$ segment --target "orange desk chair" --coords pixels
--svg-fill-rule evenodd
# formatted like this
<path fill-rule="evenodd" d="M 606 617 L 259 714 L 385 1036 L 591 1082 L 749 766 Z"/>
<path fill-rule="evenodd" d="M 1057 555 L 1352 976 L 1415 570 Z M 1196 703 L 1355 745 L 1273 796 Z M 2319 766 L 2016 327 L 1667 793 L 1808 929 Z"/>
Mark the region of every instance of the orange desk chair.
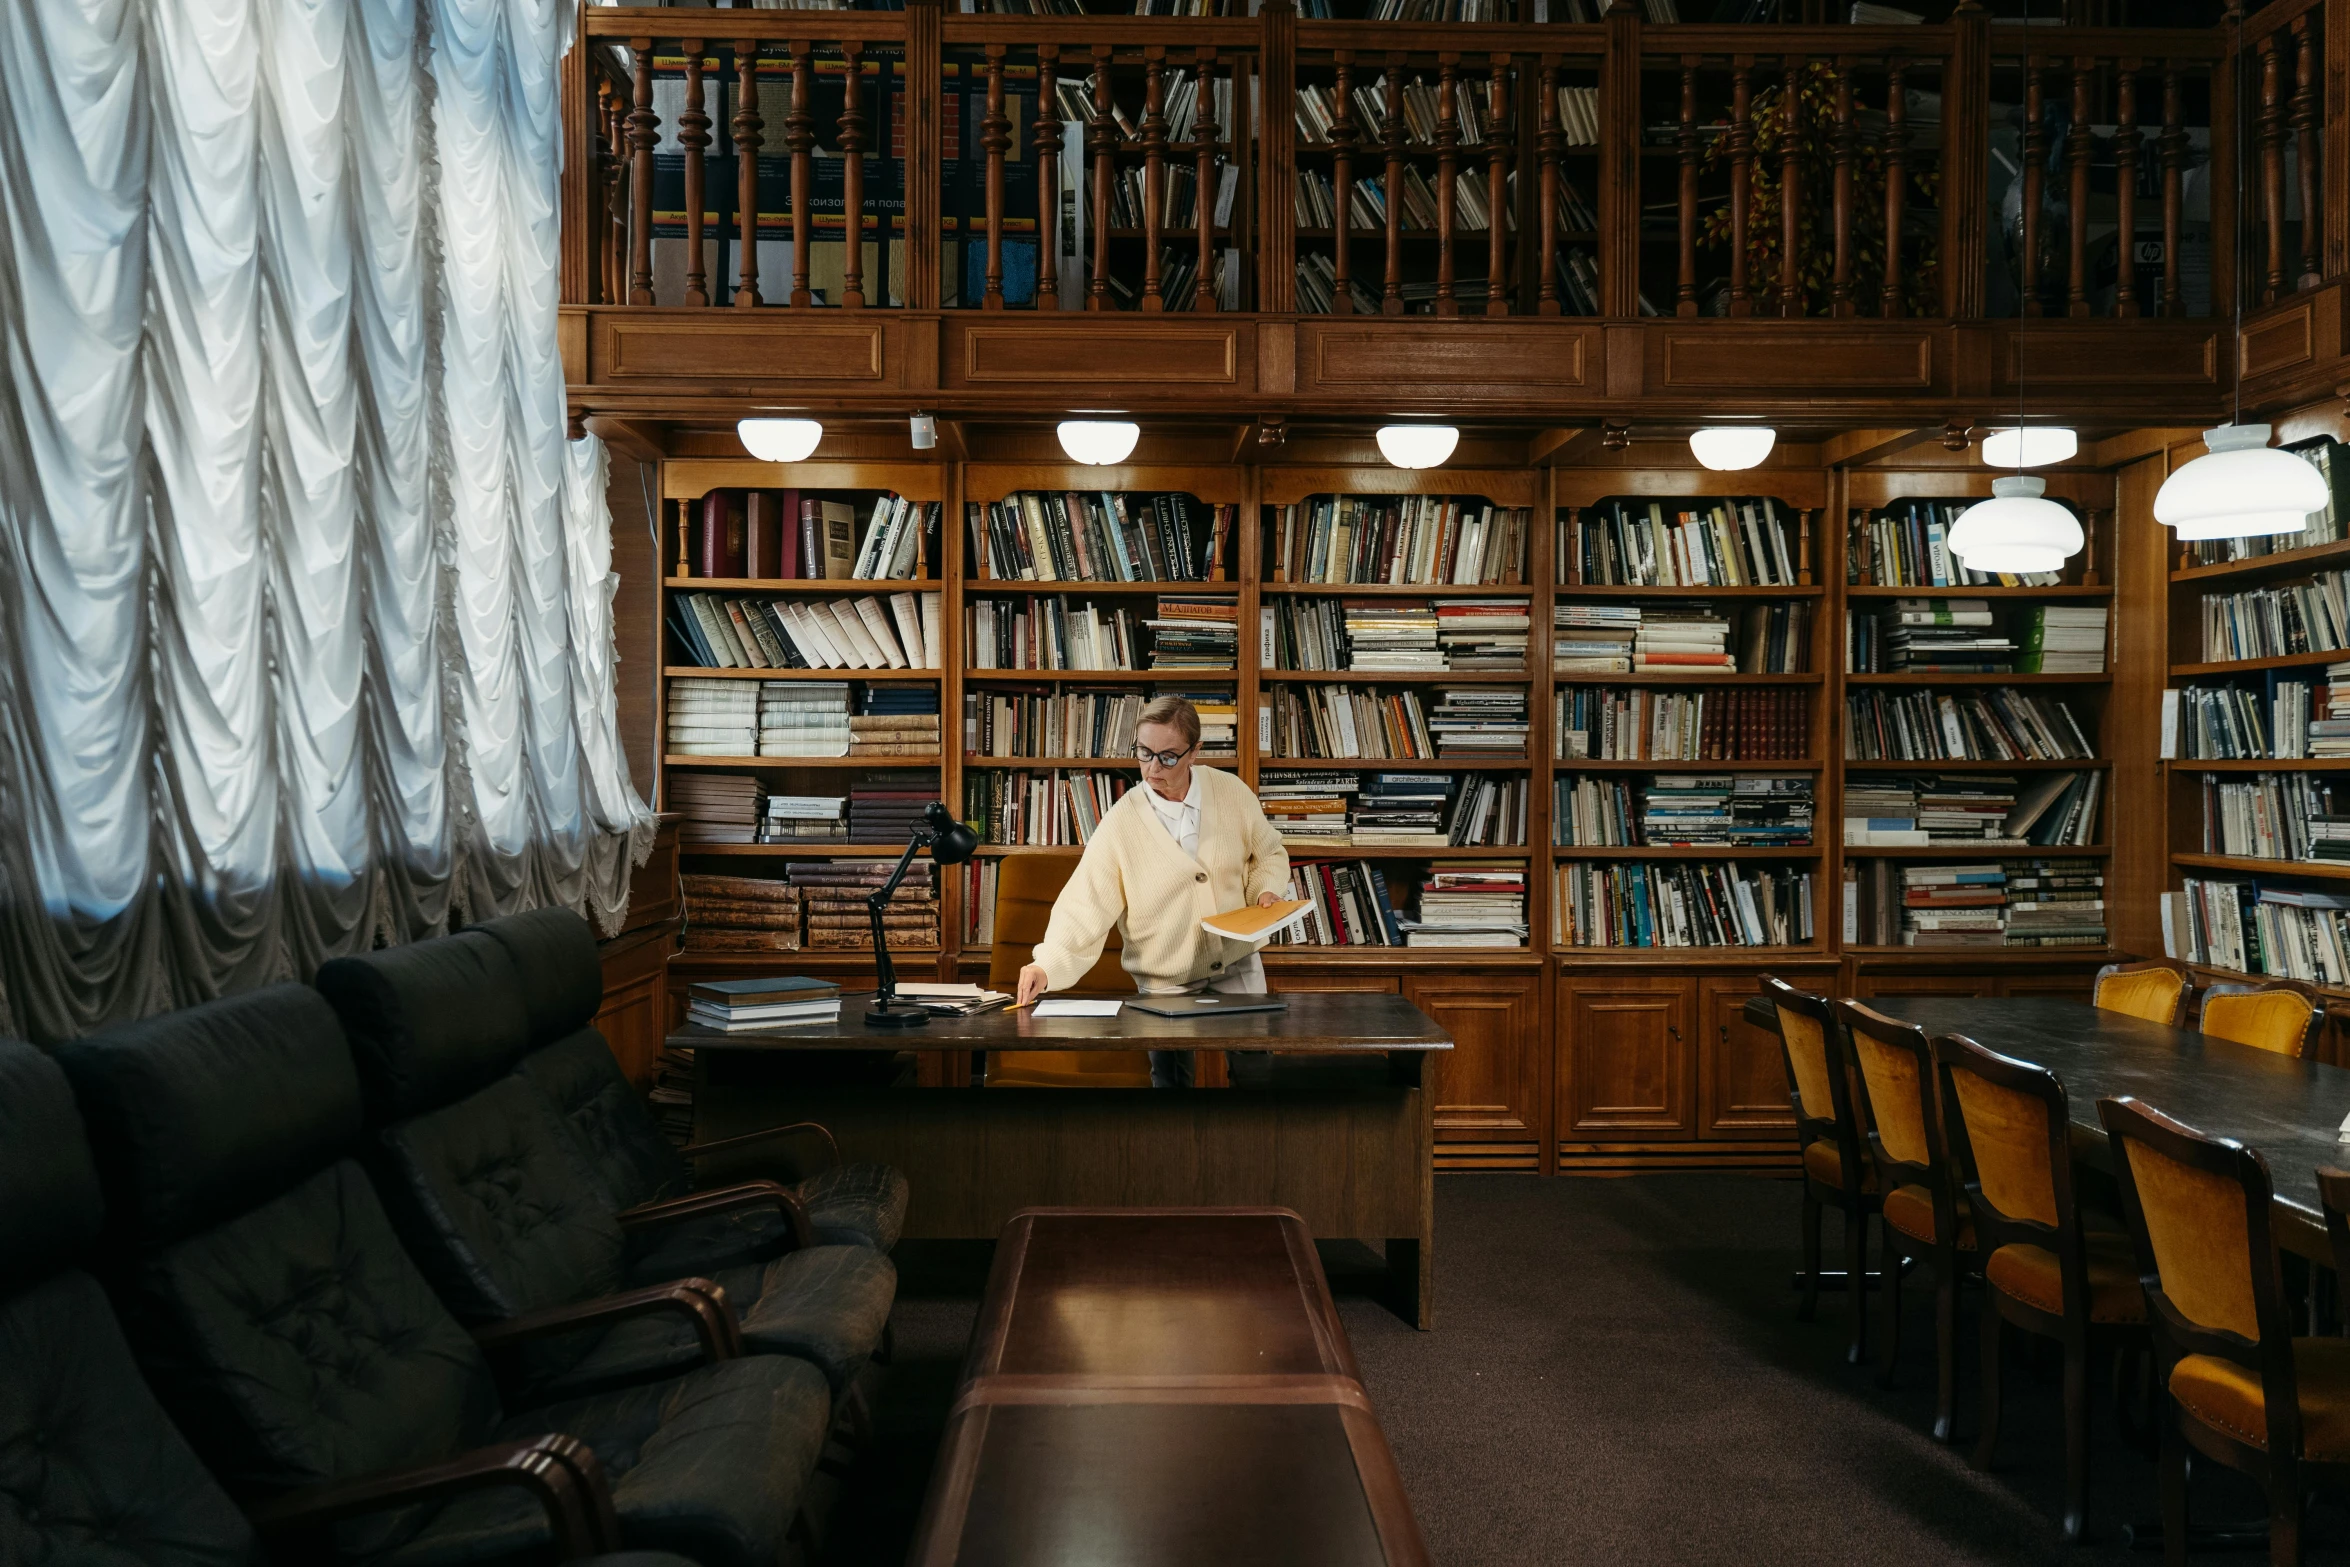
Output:
<path fill-rule="evenodd" d="M 1045 934 L 1053 904 L 1075 869 L 1074 857 L 1039 854 L 1016 854 L 1005 857 L 999 867 L 988 983 L 989 988 L 1016 992 L 1020 970 L 1032 960 L 1034 948 Z M 990 1051 L 984 1081 L 991 1087 L 1149 1088 L 1149 1055 L 1140 1051 Z M 1130 991 L 1134 986 L 1118 960 L 1123 941 L 1113 928 L 1101 957 L 1075 988 L 1081 991 Z"/>
<path fill-rule="evenodd" d="M 2256 986 L 2232 982 L 2217 982 L 2208 988 L 2203 999 L 2200 1027 L 2202 1034 L 2305 1060 L 2312 1053 L 2322 1009 L 2312 988 L 2293 980 L 2279 980 Z"/>
<path fill-rule="evenodd" d="M 2189 986 L 2183 973 L 2160 962 L 2143 962 L 2129 965 L 2109 964 L 2096 971 L 2093 999 L 2096 1007 L 2123 1013 L 2175 1028 L 2181 1026 Z"/>
<path fill-rule="evenodd" d="M 1836 1207 L 1844 1216 L 1846 1285 L 1849 1304 L 1847 1360 L 1859 1365 L 1866 1357 L 1866 1220 L 1880 1209 L 1879 1185 L 1858 1118 L 1841 1030 L 1825 998 L 1800 991 L 1772 975 L 1761 978 L 1762 991 L 1775 1008 L 1796 1121 L 1803 1179 L 1801 1218 L 1804 1289 L 1797 1320 L 1810 1321 L 1817 1310 L 1821 1269 L 1821 1221 L 1825 1207 Z"/>

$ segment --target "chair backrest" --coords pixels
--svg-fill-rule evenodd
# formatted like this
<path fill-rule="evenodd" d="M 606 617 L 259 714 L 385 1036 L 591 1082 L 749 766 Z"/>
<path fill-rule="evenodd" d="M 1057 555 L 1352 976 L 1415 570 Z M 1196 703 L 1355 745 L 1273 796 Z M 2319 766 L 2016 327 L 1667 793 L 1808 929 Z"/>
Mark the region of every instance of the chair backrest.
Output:
<path fill-rule="evenodd" d="M 1936 1103 L 1934 1067 L 1929 1039 L 1922 1027 L 1885 1016 L 1854 1000 L 1840 999 L 1833 1005 L 1860 1075 L 1862 1090 L 1861 1117 L 1886 1190 L 1905 1184 L 1923 1184 L 1934 1197 L 1938 1236 L 1956 1235 L 1955 1184 L 1951 1179 L 1944 1124 Z"/>
<path fill-rule="evenodd" d="M 989 988 L 1008 990 L 1015 988 L 1020 970 L 1033 960 L 1033 949 L 1044 937 L 1054 903 L 1076 869 L 1074 857 L 1040 854 L 1013 854 L 999 861 L 988 979 Z M 1103 954 L 1074 989 L 1124 991 L 1135 988 L 1118 960 L 1123 940 L 1114 927 L 1107 938 Z"/>
<path fill-rule="evenodd" d="M 1760 985 L 1776 1011 L 1800 1143 L 1827 1139 L 1838 1147 L 1846 1186 L 1857 1193 L 1863 1177 L 1864 1137 L 1852 1097 L 1846 1057 L 1837 1024 L 1827 999 L 1799 990 L 1774 976 L 1763 976 Z"/>
<path fill-rule="evenodd" d="M 516 1071 L 556 1107 L 617 1210 L 687 1194 L 693 1187 L 693 1169 L 664 1134 L 645 1099 L 628 1080 L 599 1030 L 584 1028 L 526 1054 Z"/>
<path fill-rule="evenodd" d="M 2223 982 L 2211 986 L 2202 999 L 2200 1030 L 2205 1035 L 2293 1057 L 2306 1059 L 2313 1049 L 2322 1009 L 2310 987 L 2288 979 L 2252 986 Z"/>
<path fill-rule="evenodd" d="M 525 983 L 505 944 L 489 933 L 470 931 L 330 961 L 320 967 L 312 983 L 336 1012 L 359 1070 L 368 1122 L 379 1127 L 459 1100 L 506 1074 L 532 1045 L 532 1024 Z"/>
<path fill-rule="evenodd" d="M 2188 987 L 2183 973 L 2158 961 L 2132 964 L 2109 964 L 2099 969 L 2095 978 L 2094 1004 L 2101 1009 L 2116 1011 L 2173 1027 L 2180 1025 Z"/>
<path fill-rule="evenodd" d="M 373 1186 L 352 1156 L 364 1128 L 359 1079 L 333 1009 L 311 988 L 285 984 L 132 1024 L 56 1047 L 85 1116 L 107 1202 L 110 1249 L 124 1264 L 120 1292 L 130 1342 L 165 1408 L 234 1493 L 262 1495 L 446 1457 L 485 1440 L 503 1415 L 486 1360 L 402 1247 Z M 346 1528 L 353 1551 L 383 1548 L 416 1523 L 395 1515 Z"/>
<path fill-rule="evenodd" d="M 2086 1262 L 2072 1180 L 2067 1099 L 2061 1079 L 2045 1068 L 1997 1054 L 1958 1034 L 1931 1040 L 1946 1110 L 1950 1146 L 1983 1236 L 1982 1252 L 1987 1258 L 2001 1246 L 2019 1243 L 2047 1248 L 2058 1256 L 2067 1305 L 2086 1311 Z"/>
<path fill-rule="evenodd" d="M 208 1473 L 141 1377 L 104 1291 L 77 1265 L 98 1242 L 103 1214 L 100 1185 L 70 1088 L 58 1065 L 31 1045 L 0 1039 L 0 1346 L 0 1453 L 21 1455 L 22 1461 L 0 1461 L 0 1562 L 134 1561 L 162 1567 L 245 1567 L 260 1560 L 257 1540 L 247 1519 Z M 137 1545 L 118 1554 L 103 1542 L 117 1538 Z"/>
<path fill-rule="evenodd" d="M 505 949 L 518 979 L 530 1043 L 534 1049 L 591 1027 L 603 1004 L 603 978 L 594 930 L 583 916 L 567 908 L 552 906 L 481 922 L 468 930 L 494 939 Z"/>
<path fill-rule="evenodd" d="M 2272 1453 L 2297 1454 L 2301 1449 L 2290 1318 L 2269 1219 L 2274 1187 L 2259 1153 L 2233 1140 L 2212 1138 L 2130 1097 L 2098 1101 L 2098 1113 L 2114 1151 L 2117 1180 L 2155 1332 L 2166 1366 L 2187 1354 L 2213 1355 L 2249 1368 L 2262 1376 Z"/>

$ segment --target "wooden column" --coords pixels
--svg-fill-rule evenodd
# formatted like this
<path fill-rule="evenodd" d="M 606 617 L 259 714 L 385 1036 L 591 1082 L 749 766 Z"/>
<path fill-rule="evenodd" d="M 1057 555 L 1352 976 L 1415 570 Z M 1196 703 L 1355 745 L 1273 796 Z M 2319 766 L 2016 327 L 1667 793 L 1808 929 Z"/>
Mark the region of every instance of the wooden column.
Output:
<path fill-rule="evenodd" d="M 2298 192 L 2302 213 L 2299 235 L 2299 269 L 2294 285 L 2301 289 L 2314 288 L 2321 280 L 2321 156 L 2317 133 L 2319 106 L 2317 79 L 2320 66 L 2317 41 L 2311 30 L 2311 16 L 2306 12 L 2294 19 L 2291 29 L 2296 58 L 2295 88 L 2290 105 L 2290 123 L 2297 160 Z"/>
<path fill-rule="evenodd" d="M 633 70 L 633 108 L 629 118 L 629 135 L 632 152 L 630 179 L 630 281 L 628 302 L 632 305 L 654 305 L 651 251 L 651 224 L 653 185 L 653 149 L 657 145 L 659 120 L 652 107 L 652 39 L 639 36 L 630 40 Z"/>
<path fill-rule="evenodd" d="M 597 91 L 602 112 L 602 144 L 604 151 L 602 178 L 602 221 L 599 233 L 599 301 L 608 304 L 622 304 L 628 299 L 628 224 L 624 216 L 622 184 L 627 167 L 627 108 L 617 85 L 606 79 Z"/>
<path fill-rule="evenodd" d="M 2067 131 L 2066 151 L 2070 177 L 2067 307 L 2068 317 L 2090 316 L 2087 243 L 2090 196 L 2090 174 L 2095 142 L 2089 128 L 2095 117 L 2091 90 L 2096 62 L 2091 57 L 2077 56 L 2072 59 L 2071 90 L 2071 119 Z"/>
<path fill-rule="evenodd" d="M 1833 262 L 1830 315 L 1850 318 L 1855 312 L 1852 283 L 1856 136 L 1853 117 L 1852 58 L 1839 56 L 1834 65 L 1837 79 L 1833 141 Z"/>
<path fill-rule="evenodd" d="M 1782 241 L 1778 311 L 1785 318 L 1805 315 L 1806 303 L 1800 268 L 1803 167 L 1799 109 L 1804 65 L 1800 59 L 1791 59 L 1784 64 L 1781 110 L 1780 185 Z"/>
<path fill-rule="evenodd" d="M 806 308 L 813 303 L 810 279 L 812 176 L 812 151 L 814 144 L 814 75 L 811 43 L 794 39 L 788 43 L 792 58 L 792 101 L 786 120 L 786 144 L 791 156 L 791 228 L 793 243 L 793 273 L 789 305 L 794 308 Z"/>
<path fill-rule="evenodd" d="M 2117 83 L 2117 122 L 2115 142 L 2117 205 L 2118 261 L 2115 316 L 2126 318 L 2140 314 L 2136 282 L 2135 250 L 2137 209 L 2136 184 L 2142 135 L 2137 123 L 2136 86 L 2142 62 L 2131 57 L 2121 60 Z"/>
<path fill-rule="evenodd" d="M 864 170 L 863 157 L 869 121 L 864 108 L 863 44 L 852 41 L 842 45 L 845 64 L 843 107 L 838 123 L 838 139 L 843 161 L 843 242 L 845 247 L 842 309 L 861 309 L 867 304 L 864 288 Z"/>
<path fill-rule="evenodd" d="M 1538 280 L 1536 314 L 1552 317 L 1561 313 L 1560 293 L 1557 280 L 1560 212 L 1560 165 L 1564 136 L 1558 117 L 1559 68 L 1555 57 L 1543 56 L 1538 70 L 1537 153 L 1539 167 L 1538 228 Z"/>
<path fill-rule="evenodd" d="M 1333 151 L 1335 314 L 1353 314 L 1351 257 L 1353 231 L 1352 210 L 1353 194 L 1352 155 L 1357 142 L 1352 91 L 1351 55 L 1344 50 L 1335 53 L 1334 123 L 1330 135 Z"/>
<path fill-rule="evenodd" d="M 1987 13 L 1977 0 L 1960 0 L 1951 17 L 1951 52 L 1944 62 L 1941 84 L 1940 190 L 1937 205 L 1941 214 L 1941 250 L 1937 269 L 1944 313 L 1954 319 L 1980 319 L 1985 309 L 1984 278 L 1988 218 L 1987 161 L 1990 72 Z"/>
<path fill-rule="evenodd" d="M 1640 9 L 1630 0 L 1614 0 L 1602 17 L 1606 43 L 1600 70 L 1601 137 L 1597 199 L 1600 312 L 1605 317 L 1630 319 L 1638 317 L 1640 290 L 1640 183 L 1642 22 Z"/>
<path fill-rule="evenodd" d="M 694 38 L 681 41 L 685 62 L 685 96 L 677 126 L 684 159 L 683 172 L 686 242 L 685 306 L 706 307 L 709 302 L 706 271 L 705 228 L 707 201 L 705 156 L 712 119 L 704 107 L 705 40 Z"/>
<path fill-rule="evenodd" d="M 1458 56 L 1448 53 L 1439 55 L 1438 116 L 1436 134 L 1438 164 L 1437 215 L 1438 239 L 1438 271 L 1435 313 L 1440 316 L 1458 316 L 1459 308 L 1455 292 L 1455 226 L 1457 221 L 1458 125 L 1456 98 Z"/>
<path fill-rule="evenodd" d="M 2262 305 L 2273 303 L 2283 291 L 2286 277 L 2284 152 L 2285 118 L 2277 34 L 2265 34 L 2257 43 L 2259 94 L 2255 133 L 2260 162 L 2261 221 L 2264 234 L 2265 265 L 2259 298 Z"/>
<path fill-rule="evenodd" d="M 600 186 L 602 151 L 597 142 L 604 122 L 597 84 L 590 70 L 591 47 L 584 37 L 576 39 L 559 63 L 559 121 L 562 149 L 559 225 L 559 300 L 566 305 L 595 303 L 596 248 L 602 237 Z"/>
<path fill-rule="evenodd" d="M 904 106 L 902 182 L 903 199 L 903 305 L 913 310 L 936 310 L 942 305 L 943 227 L 941 220 L 943 165 L 942 87 L 945 77 L 940 0 L 906 0 L 904 70 L 909 89 L 901 100 Z M 888 224 L 883 222 L 885 289 L 886 295 Z M 936 371 L 933 360 L 921 382 Z"/>
<path fill-rule="evenodd" d="M 1038 175 L 1038 275 L 1036 307 L 1039 311 L 1058 310 L 1059 282 L 1058 274 L 1060 205 L 1058 183 L 1064 129 L 1058 104 L 1058 45 L 1046 44 L 1039 47 L 1039 89 L 1034 141 Z"/>
<path fill-rule="evenodd" d="M 1108 282 L 1115 154 L 1121 140 L 1112 111 L 1110 70 L 1112 59 L 1111 45 L 1097 44 L 1091 47 L 1093 70 L 1093 116 L 1087 127 L 1087 150 L 1090 161 L 1092 200 L 1091 230 L 1092 258 L 1086 309 L 1096 312 L 1114 309 Z"/>
<path fill-rule="evenodd" d="M 763 143 L 763 121 L 758 111 L 758 41 L 740 38 L 732 43 L 737 77 L 737 109 L 731 121 L 738 168 L 737 195 L 738 219 L 738 279 L 732 303 L 739 308 L 754 308 L 761 304 L 758 279 L 759 191 L 758 152 Z"/>
<path fill-rule="evenodd" d="M 2026 122 L 2022 139 L 2024 162 L 2021 219 L 2022 252 L 2019 268 L 2022 316 L 2035 317 L 2042 314 L 2039 262 L 2041 208 L 2043 197 L 2046 150 L 2040 66 L 2036 58 L 2027 55 L 2024 63 L 2025 79 L 2024 97 Z"/>
<path fill-rule="evenodd" d="M 1906 118 L 1905 63 L 1899 56 L 1887 62 L 1886 127 L 1882 159 L 1885 176 L 1884 227 L 1884 265 L 1878 312 L 1887 319 L 1908 315 L 1904 291 L 1903 231 L 1905 226 L 1908 127 Z"/>
<path fill-rule="evenodd" d="M 1400 76 L 1406 57 L 1399 53 L 1387 55 L 1382 80 L 1382 142 L 1385 155 L 1384 174 L 1382 181 L 1385 249 L 1381 312 L 1390 316 L 1403 314 L 1401 225 L 1402 217 L 1403 150 L 1405 131 Z"/>
<path fill-rule="evenodd" d="M 1497 53 L 1490 58 L 1484 145 L 1486 160 L 1488 231 L 1487 288 L 1485 314 L 1490 317 L 1510 314 L 1507 259 L 1511 221 L 1508 178 L 1512 122 L 1509 110 L 1509 55 Z"/>
<path fill-rule="evenodd" d="M 1698 178 L 1701 149 L 1696 106 L 1698 57 L 1685 55 L 1682 60 L 1678 141 L 1677 243 L 1678 267 L 1675 314 L 1679 316 L 1697 316 L 1696 255 L 1698 228 Z"/>
<path fill-rule="evenodd" d="M 1192 304 L 1196 311 L 1213 311 L 1219 307 L 1214 284 L 1216 186 L 1218 181 L 1217 148 L 1221 129 L 1216 118 L 1214 94 L 1217 78 L 1216 52 L 1204 46 L 1195 52 L 1194 69 L 1198 87 L 1192 133 L 1195 162 L 1195 227 L 1197 254 Z"/>
<path fill-rule="evenodd" d="M 1278 179 L 1278 171 L 1295 169 L 1295 11 L 1289 0 L 1266 0 L 1259 14 L 1260 41 L 1257 100 L 1265 112 L 1253 117 L 1258 161 L 1252 166 L 1248 160 L 1251 97 L 1240 65 L 1234 65 L 1234 115 L 1238 125 L 1231 139 L 1242 164 L 1242 180 L 1256 200 L 1258 256 L 1254 309 L 1283 315 L 1295 309 L 1296 248 L 1294 182 Z"/>
<path fill-rule="evenodd" d="M 2189 138 L 2182 121 L 2180 65 L 2175 59 L 2163 61 L 2163 129 L 2157 143 L 2162 162 L 2163 275 L 2159 308 L 2161 315 L 2174 318 L 2184 314 L 2179 261 L 2183 205 L 2182 188 Z"/>
<path fill-rule="evenodd" d="M 1006 155 L 1011 151 L 1010 123 L 1005 113 L 1004 94 L 1005 44 L 988 44 L 984 48 L 986 92 L 984 113 L 980 123 L 980 145 L 986 161 L 984 176 L 984 219 L 986 234 L 985 278 L 981 309 L 1001 311 L 1004 307 L 1003 278 L 1004 179 Z"/>
<path fill-rule="evenodd" d="M 1139 128 L 1143 157 L 1143 224 L 1146 255 L 1141 307 L 1144 312 L 1159 312 L 1165 309 L 1160 251 L 1164 216 L 1164 165 L 1166 144 L 1164 47 L 1152 46 L 1145 48 L 1145 100 L 1143 117 Z"/>
<path fill-rule="evenodd" d="M 1729 293 L 1729 314 L 1734 317 L 1752 316 L 1755 303 L 1755 287 L 1750 261 L 1752 184 L 1755 144 L 1752 105 L 1753 60 L 1741 55 L 1733 61 L 1732 94 L 1728 138 L 1731 167 L 1730 217 L 1731 241 Z"/>

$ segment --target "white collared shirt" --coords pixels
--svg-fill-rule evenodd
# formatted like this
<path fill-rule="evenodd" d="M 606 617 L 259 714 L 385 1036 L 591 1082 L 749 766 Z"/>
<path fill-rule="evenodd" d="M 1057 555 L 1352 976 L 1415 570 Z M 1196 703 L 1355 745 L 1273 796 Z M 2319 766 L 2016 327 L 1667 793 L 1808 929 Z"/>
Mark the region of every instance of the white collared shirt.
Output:
<path fill-rule="evenodd" d="M 1145 781 L 1141 785 L 1162 824 L 1183 852 L 1196 858 L 1199 838 L 1202 785 L 1198 769 L 1194 767 L 1189 788 L 1182 800 L 1170 800 L 1160 794 Z"/>

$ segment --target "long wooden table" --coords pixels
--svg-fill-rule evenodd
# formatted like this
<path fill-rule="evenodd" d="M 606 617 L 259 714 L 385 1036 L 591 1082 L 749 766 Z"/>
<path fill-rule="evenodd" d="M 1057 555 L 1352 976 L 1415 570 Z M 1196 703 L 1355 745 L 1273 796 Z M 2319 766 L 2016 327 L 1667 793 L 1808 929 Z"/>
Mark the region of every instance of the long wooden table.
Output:
<path fill-rule="evenodd" d="M 757 1034 L 686 1027 L 667 1042 L 694 1051 L 696 1140 L 730 1137 L 786 1121 L 817 1120 L 832 1128 L 844 1159 L 886 1161 L 907 1173 L 912 1192 L 906 1236 L 993 1240 L 1017 1211 L 1038 1206 L 1277 1206 L 1301 1214 L 1315 1237 L 1382 1243 L 1396 1309 L 1423 1329 L 1432 1326 L 1433 1142 L 1431 1054 L 1452 1048 L 1450 1035 L 1399 995 L 1307 993 L 1285 995 L 1286 1011 L 1168 1019 L 1124 1007 L 1115 1018 L 1040 1018 L 1027 1011 L 942 1019 L 906 1033 L 864 1027 L 865 996 L 846 999 L 837 1024 Z M 918 1088 L 891 1082 L 887 1063 L 901 1051 L 1230 1050 L 1273 1051 L 1268 1080 L 1249 1087 L 1172 1089 Z M 708 1160 L 705 1177 L 753 1173 L 757 1152 Z"/>
<path fill-rule="evenodd" d="M 1923 1026 L 1929 1034 L 1961 1034 L 1996 1052 L 2047 1067 L 2065 1082 L 2077 1161 L 2111 1174 L 2113 1156 L 2095 1109 L 2098 1099 L 2131 1096 L 2210 1135 L 2235 1138 L 2263 1154 L 2275 1186 L 2274 1232 L 2279 1245 L 2318 1263 L 2332 1263 L 2313 1171 L 2320 1165 L 2350 1165 L 2350 1146 L 2339 1142 L 2339 1128 L 2350 1111 L 2350 1072 L 2062 1000 L 1881 997 L 1866 1002 L 1876 1011 Z M 1746 1008 L 1759 1024 L 1777 1030 L 1769 1005 L 1758 996 Z"/>
<path fill-rule="evenodd" d="M 1041 1209 L 1017 1215 L 1002 1236 L 911 1556 L 912 1567 L 1086 1567 L 1110 1561 L 1137 1567 L 1418 1567 L 1428 1559 L 1384 1436 L 1372 1414 L 1305 1224 L 1282 1209 Z"/>

